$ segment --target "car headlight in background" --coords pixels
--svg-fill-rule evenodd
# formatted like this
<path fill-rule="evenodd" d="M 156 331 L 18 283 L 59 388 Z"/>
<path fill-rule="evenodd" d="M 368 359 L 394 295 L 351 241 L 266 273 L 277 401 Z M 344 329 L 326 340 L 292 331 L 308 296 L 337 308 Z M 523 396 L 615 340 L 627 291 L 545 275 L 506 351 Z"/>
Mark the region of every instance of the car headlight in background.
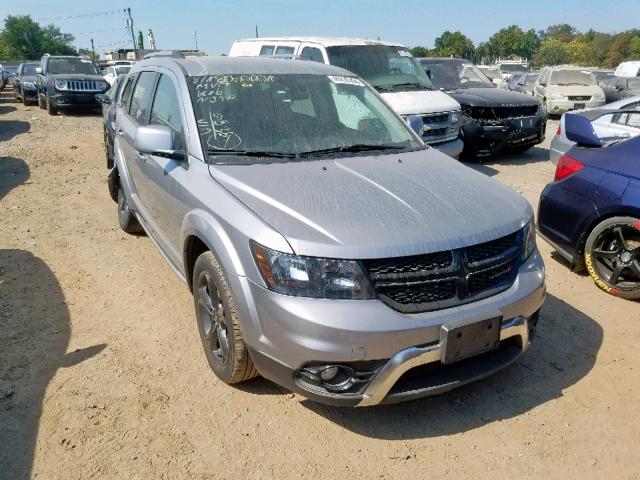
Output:
<path fill-rule="evenodd" d="M 594 95 L 594 100 L 597 101 L 605 101 L 605 95 L 602 93 L 596 93 L 598 94 Z"/>
<path fill-rule="evenodd" d="M 346 299 L 369 299 L 376 298 L 373 289 L 359 262 L 348 260 L 298 256 L 272 250 L 252 241 L 250 245 L 258 269 L 268 288 L 277 293 L 286 295 L 315 298 Z"/>
<path fill-rule="evenodd" d="M 536 248 L 536 235 L 535 220 L 532 218 L 529 222 L 523 229 L 523 261 L 525 261 L 532 255 Z"/>
<path fill-rule="evenodd" d="M 565 95 L 561 94 L 555 94 L 550 97 L 553 100 L 565 100 Z"/>
<path fill-rule="evenodd" d="M 67 90 L 69 86 L 68 82 L 64 80 L 53 80 L 53 84 L 56 89 L 61 90 Z"/>
<path fill-rule="evenodd" d="M 460 118 L 460 114 L 458 113 L 454 113 L 452 114 L 451 115 L 451 123 L 454 124 L 458 123 L 458 122 Z"/>
<path fill-rule="evenodd" d="M 99 90 L 106 90 L 109 86 L 109 84 L 107 82 L 103 81 L 97 81 L 96 84 L 96 88 Z"/>
<path fill-rule="evenodd" d="M 35 82 L 22 82 L 22 84 L 23 88 L 30 89 L 36 89 Z"/>

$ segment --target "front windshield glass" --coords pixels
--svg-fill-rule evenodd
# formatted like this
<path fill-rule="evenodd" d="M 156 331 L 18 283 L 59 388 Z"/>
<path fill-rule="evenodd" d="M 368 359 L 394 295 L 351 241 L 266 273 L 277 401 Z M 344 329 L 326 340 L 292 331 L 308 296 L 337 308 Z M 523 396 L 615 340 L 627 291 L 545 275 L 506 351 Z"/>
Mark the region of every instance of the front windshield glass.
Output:
<path fill-rule="evenodd" d="M 500 71 L 503 73 L 507 74 L 520 73 L 526 73 L 529 71 L 528 70 L 524 65 L 520 64 L 502 64 L 500 67 Z"/>
<path fill-rule="evenodd" d="M 53 57 L 49 60 L 48 67 L 48 73 L 53 74 L 75 74 L 98 75 L 99 73 L 97 68 L 91 60 L 77 57 Z"/>
<path fill-rule="evenodd" d="M 481 69 L 480 69 L 488 78 L 492 80 L 497 79 L 502 79 L 502 76 L 498 69 L 492 68 L 483 68 Z"/>
<path fill-rule="evenodd" d="M 631 90 L 640 90 L 640 78 L 630 78 L 628 81 L 628 89 Z"/>
<path fill-rule="evenodd" d="M 428 90 L 433 89 L 433 85 L 416 60 L 407 49 L 403 48 L 379 45 L 363 45 L 359 46 L 336 46 L 327 48 L 330 64 L 338 66 L 350 71 L 361 77 L 381 92 L 395 91 Z"/>
<path fill-rule="evenodd" d="M 203 148 L 209 155 L 209 161 L 215 163 L 269 163 L 275 161 L 297 161 L 310 159 L 325 155 L 344 155 L 367 151 L 375 154 L 425 148 L 412 134 L 410 129 L 357 77 L 292 74 L 278 75 L 250 74 L 244 75 L 219 75 L 188 77 L 188 82 Z"/>
<path fill-rule="evenodd" d="M 22 77 L 23 76 L 34 76 L 36 75 L 35 70 L 38 65 L 36 64 L 23 64 L 21 72 Z"/>
<path fill-rule="evenodd" d="M 594 85 L 597 83 L 593 74 L 589 71 L 573 70 L 556 70 L 552 72 L 549 83 L 552 85 Z"/>
<path fill-rule="evenodd" d="M 539 77 L 539 74 L 531 74 L 526 76 L 526 80 L 525 84 L 528 85 L 534 85 Z"/>
<path fill-rule="evenodd" d="M 468 88 L 494 88 L 495 86 L 476 66 L 468 62 L 459 60 L 437 59 L 421 59 L 421 65 L 435 86 L 442 89 L 448 90 L 452 90 Z"/>

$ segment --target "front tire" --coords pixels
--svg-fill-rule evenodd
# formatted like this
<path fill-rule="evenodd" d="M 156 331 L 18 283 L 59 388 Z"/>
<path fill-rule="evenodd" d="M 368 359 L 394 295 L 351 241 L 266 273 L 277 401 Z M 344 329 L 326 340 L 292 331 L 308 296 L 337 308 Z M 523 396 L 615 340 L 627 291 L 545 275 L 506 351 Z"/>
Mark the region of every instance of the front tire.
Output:
<path fill-rule="evenodd" d="M 46 108 L 48 113 L 53 116 L 57 115 L 58 111 L 53 105 L 49 96 L 47 96 L 46 99 Z"/>
<path fill-rule="evenodd" d="M 41 94 L 38 93 L 38 105 L 40 109 L 46 109 L 46 103 L 43 99 Z"/>
<path fill-rule="evenodd" d="M 585 246 L 585 264 L 590 275 L 598 287 L 612 295 L 627 299 L 640 299 L 640 219 L 632 217 L 615 217 L 606 220 L 597 225 L 587 239 Z"/>
<path fill-rule="evenodd" d="M 136 217 L 134 212 L 130 209 L 127 197 L 121 185 L 118 190 L 118 216 L 119 224 L 123 231 L 130 234 L 134 234 L 138 235 L 143 233 L 144 231 Z"/>
<path fill-rule="evenodd" d="M 219 379 L 228 384 L 239 383 L 250 379 L 258 375 L 251 359 L 240 328 L 237 310 L 231 290 L 227 282 L 222 268 L 211 251 L 207 251 L 200 255 L 196 261 L 193 272 L 193 294 L 199 333 L 206 357 L 212 370 Z"/>

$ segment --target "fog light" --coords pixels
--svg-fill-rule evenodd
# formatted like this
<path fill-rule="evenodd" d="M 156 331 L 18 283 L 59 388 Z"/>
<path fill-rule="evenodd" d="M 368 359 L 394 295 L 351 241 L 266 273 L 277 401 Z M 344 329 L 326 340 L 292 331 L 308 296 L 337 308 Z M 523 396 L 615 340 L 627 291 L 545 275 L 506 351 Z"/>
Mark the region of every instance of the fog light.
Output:
<path fill-rule="evenodd" d="M 320 377 L 324 382 L 328 382 L 332 380 L 336 377 L 339 372 L 339 367 L 335 366 L 330 366 L 321 371 L 320 376 Z"/>

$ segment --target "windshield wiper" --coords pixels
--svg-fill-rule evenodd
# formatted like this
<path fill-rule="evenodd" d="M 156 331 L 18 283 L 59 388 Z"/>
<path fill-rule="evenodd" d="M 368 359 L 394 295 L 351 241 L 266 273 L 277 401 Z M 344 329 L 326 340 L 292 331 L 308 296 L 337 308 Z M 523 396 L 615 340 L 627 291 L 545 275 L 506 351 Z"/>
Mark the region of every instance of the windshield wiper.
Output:
<path fill-rule="evenodd" d="M 434 90 L 434 88 L 421 84 L 417 82 L 407 82 L 405 83 L 395 84 L 390 87 L 390 88 L 395 89 L 395 87 L 415 87 L 420 88 L 426 90 Z"/>
<path fill-rule="evenodd" d="M 301 156 L 310 156 L 334 153 L 355 152 L 390 150 L 399 150 L 407 148 L 409 145 L 385 144 L 380 144 L 376 145 L 370 144 L 357 144 L 346 146 L 334 147 L 322 149 L 306 151 L 299 154 Z"/>
<path fill-rule="evenodd" d="M 284 158 L 297 158 L 298 156 L 293 153 L 266 151 L 243 150 L 231 149 L 210 149 L 207 151 L 208 155 L 225 155 L 236 156 L 259 157 Z"/>

